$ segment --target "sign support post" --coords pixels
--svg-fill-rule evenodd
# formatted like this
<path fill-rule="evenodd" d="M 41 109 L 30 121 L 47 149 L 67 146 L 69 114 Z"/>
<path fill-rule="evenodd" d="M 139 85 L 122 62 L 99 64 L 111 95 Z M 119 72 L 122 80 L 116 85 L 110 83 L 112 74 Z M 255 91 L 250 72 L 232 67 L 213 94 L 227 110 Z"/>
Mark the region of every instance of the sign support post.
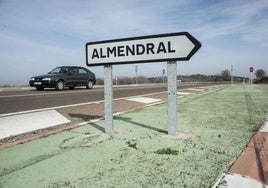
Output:
<path fill-rule="evenodd" d="M 108 133 L 112 133 L 113 131 L 113 84 L 112 69 L 112 65 L 104 65 L 104 91 L 105 109 L 105 132 Z"/>
<path fill-rule="evenodd" d="M 177 65 L 176 61 L 168 61 L 167 64 L 168 83 L 168 134 L 171 135 L 176 135 L 177 131 Z"/>
<path fill-rule="evenodd" d="M 252 77 L 254 69 L 255 68 L 251 67 L 249 68 L 250 74 L 250 84 L 254 83 L 253 82 Z"/>
<path fill-rule="evenodd" d="M 165 78 L 164 80 L 165 76 L 165 69 L 163 69 L 162 71 L 162 75 L 163 85 L 165 80 Z"/>

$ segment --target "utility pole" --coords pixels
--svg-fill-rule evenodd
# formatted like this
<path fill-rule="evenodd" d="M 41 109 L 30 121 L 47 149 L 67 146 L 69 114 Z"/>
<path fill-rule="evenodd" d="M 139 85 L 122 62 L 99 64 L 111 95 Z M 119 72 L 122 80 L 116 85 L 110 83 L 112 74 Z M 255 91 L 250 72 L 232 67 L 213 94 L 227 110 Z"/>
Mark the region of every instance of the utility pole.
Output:
<path fill-rule="evenodd" d="M 231 64 L 231 85 L 233 85 L 233 64 Z"/>
<path fill-rule="evenodd" d="M 136 86 L 138 84 L 138 80 L 137 76 L 138 70 L 138 66 L 136 64 L 135 68 L 136 78 Z"/>

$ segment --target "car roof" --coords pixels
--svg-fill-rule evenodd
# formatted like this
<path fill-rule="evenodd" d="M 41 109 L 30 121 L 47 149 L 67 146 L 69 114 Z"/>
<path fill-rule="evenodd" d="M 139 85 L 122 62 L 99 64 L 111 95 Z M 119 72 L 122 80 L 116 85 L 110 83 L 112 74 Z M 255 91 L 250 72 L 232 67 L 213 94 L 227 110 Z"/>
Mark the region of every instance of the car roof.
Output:
<path fill-rule="evenodd" d="M 82 66 L 58 66 L 61 67 L 80 67 Z M 84 67 L 82 67 L 82 68 L 83 68 Z"/>
<path fill-rule="evenodd" d="M 87 69 L 85 67 L 77 66 L 57 66 L 59 67 L 72 68 L 84 68 Z"/>

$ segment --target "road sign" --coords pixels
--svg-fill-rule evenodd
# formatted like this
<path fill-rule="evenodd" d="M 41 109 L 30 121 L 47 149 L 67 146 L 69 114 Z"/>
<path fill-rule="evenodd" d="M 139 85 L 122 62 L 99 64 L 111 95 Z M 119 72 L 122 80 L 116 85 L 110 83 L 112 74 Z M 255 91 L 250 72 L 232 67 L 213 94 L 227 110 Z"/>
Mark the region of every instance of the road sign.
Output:
<path fill-rule="evenodd" d="M 201 46 L 201 43 L 198 41 L 191 35 L 187 32 L 180 32 L 178 33 L 173 33 L 157 35 L 146 36 L 130 38 L 119 39 L 113 40 L 90 42 L 86 44 L 86 61 L 88 66 L 96 66 L 112 64 L 118 64 L 141 63 L 149 62 L 170 61 L 176 61 L 189 60 L 194 54 Z"/>
<path fill-rule="evenodd" d="M 177 135 L 177 65 L 176 61 L 189 60 L 201 46 L 201 43 L 187 32 L 178 32 L 180 33 L 174 33 L 130 38 L 93 42 L 86 43 L 86 62 L 88 66 L 104 66 L 104 87 L 105 109 L 105 119 L 106 123 L 105 128 L 105 132 L 112 133 L 113 131 L 113 98 L 112 75 L 112 64 L 122 64 L 139 63 L 152 62 L 167 61 L 168 91 L 168 135 Z M 138 70 L 137 66 L 135 67 L 136 73 L 136 79 Z M 165 69 L 163 69 L 163 76 L 165 73 Z"/>
<path fill-rule="evenodd" d="M 249 69 L 249 72 L 251 72 L 251 74 L 254 70 L 253 66 L 252 68 L 251 66 Z"/>

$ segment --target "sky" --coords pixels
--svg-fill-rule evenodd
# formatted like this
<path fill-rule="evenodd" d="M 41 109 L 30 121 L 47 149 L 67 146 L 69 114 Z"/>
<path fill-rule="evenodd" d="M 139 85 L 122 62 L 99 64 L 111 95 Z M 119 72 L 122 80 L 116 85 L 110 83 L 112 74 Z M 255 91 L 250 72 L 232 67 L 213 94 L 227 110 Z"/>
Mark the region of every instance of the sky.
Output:
<path fill-rule="evenodd" d="M 196 0 L 190 1 L 184 0 L 58 0 L 0 0 L 0 85 L 27 85 L 30 77 L 46 73 L 58 66 L 65 65 L 75 65 L 85 67 L 94 72 L 99 79 L 104 77 L 104 66 L 90 67 L 86 66 L 86 60 L 85 43 L 90 42 L 133 37 L 189 31 L 203 45 L 189 61 L 177 61 L 177 75 L 205 74 L 210 75 L 218 74 L 223 70 L 230 69 L 233 64 L 233 75 L 238 76 L 250 77 L 249 67 L 253 66 L 255 70 L 262 69 L 268 74 L 268 0 Z M 167 62 L 158 62 L 154 63 L 146 63 L 119 65 L 113 65 L 113 77 L 136 77 L 135 66 L 138 66 L 138 76 L 144 76 L 151 77 L 162 76 L 162 70 L 167 68 Z"/>

